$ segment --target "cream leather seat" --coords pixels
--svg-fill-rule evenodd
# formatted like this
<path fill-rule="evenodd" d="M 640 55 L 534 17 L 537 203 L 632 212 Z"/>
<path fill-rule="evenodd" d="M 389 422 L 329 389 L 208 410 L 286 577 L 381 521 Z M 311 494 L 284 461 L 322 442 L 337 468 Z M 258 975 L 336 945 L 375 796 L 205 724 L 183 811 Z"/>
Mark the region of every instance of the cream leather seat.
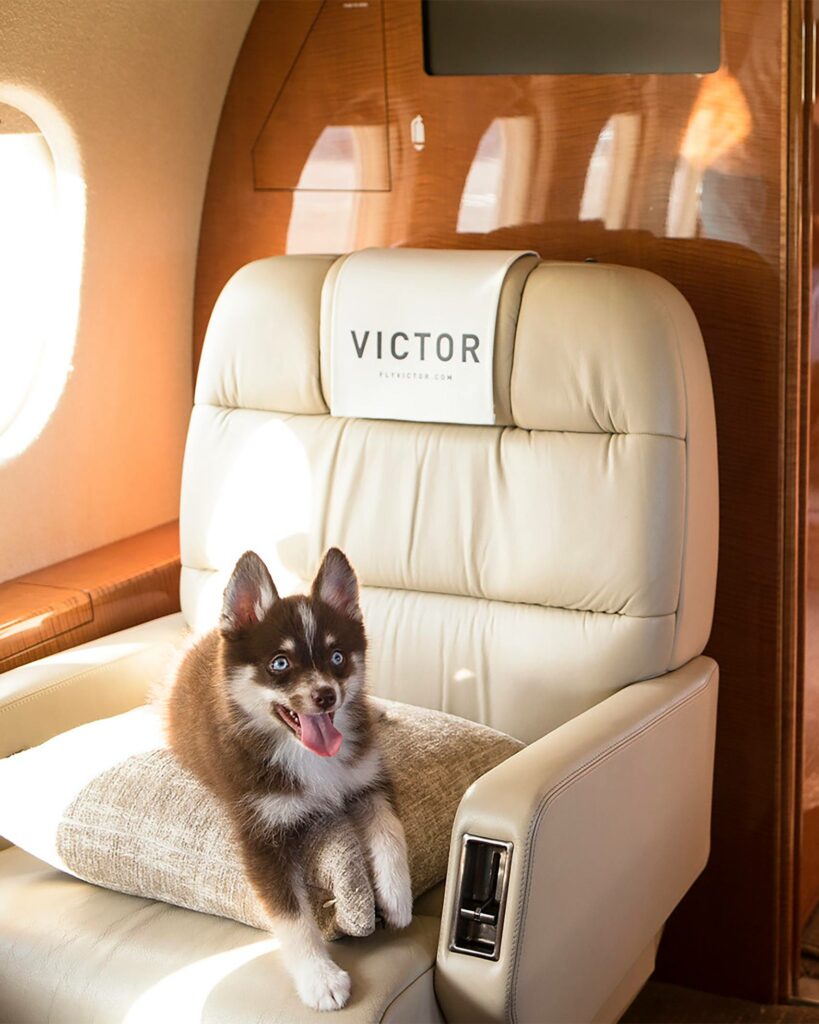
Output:
<path fill-rule="evenodd" d="M 717 550 L 716 445 L 711 387 L 701 336 L 690 308 L 671 285 L 646 272 L 601 265 L 546 263 L 524 256 L 508 272 L 500 297 L 494 355 L 495 427 L 337 418 L 329 415 L 329 331 L 342 260 L 290 255 L 258 261 L 235 274 L 214 309 L 199 373 L 181 487 L 182 612 L 4 674 L 0 688 L 0 754 L 7 755 L 81 722 L 136 706 L 166 669 L 189 625 L 202 629 L 212 623 L 226 575 L 240 551 L 255 547 L 285 585 L 308 580 L 328 545 L 342 546 L 357 568 L 372 647 L 370 678 L 374 692 L 480 720 L 527 740 L 528 747 L 478 781 L 464 797 L 455 823 L 446 889 L 421 898 L 409 930 L 339 943 L 336 957 L 353 975 L 353 998 L 338 1019 L 427 1022 L 496 1020 L 551 1022 L 616 1020 L 648 977 L 665 920 L 706 863 L 708 849 L 718 667 L 702 654 L 712 622 Z M 238 924 L 103 890 L 58 874 L 14 847 L 0 854 L 0 1021 L 289 1021 L 319 1018 L 298 1004 L 278 965 L 274 939 Z M 505 905 L 493 960 L 450 949 L 464 834 L 510 844 Z"/>

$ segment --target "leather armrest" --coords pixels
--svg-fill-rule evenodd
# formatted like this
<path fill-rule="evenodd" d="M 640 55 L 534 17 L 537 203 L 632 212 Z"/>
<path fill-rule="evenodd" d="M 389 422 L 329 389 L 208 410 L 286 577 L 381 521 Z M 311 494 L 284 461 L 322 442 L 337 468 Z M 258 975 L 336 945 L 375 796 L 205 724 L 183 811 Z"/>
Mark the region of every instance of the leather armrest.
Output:
<path fill-rule="evenodd" d="M 435 980 L 436 994 L 448 1021 L 588 1022 L 605 1018 L 615 992 L 659 932 L 668 916 L 706 863 L 709 850 L 712 782 L 718 672 L 715 662 L 701 656 L 666 676 L 630 685 L 542 738 L 483 776 L 465 793 L 454 824 Z M 466 833 L 512 843 L 508 895 L 497 962 L 448 950 L 462 836 Z"/>
<path fill-rule="evenodd" d="M 161 682 L 172 664 L 186 633 L 184 620 L 180 612 L 129 628 L 0 674 L 0 758 L 43 742 L 52 736 L 88 721 L 118 714 L 145 702 L 151 687 Z"/>

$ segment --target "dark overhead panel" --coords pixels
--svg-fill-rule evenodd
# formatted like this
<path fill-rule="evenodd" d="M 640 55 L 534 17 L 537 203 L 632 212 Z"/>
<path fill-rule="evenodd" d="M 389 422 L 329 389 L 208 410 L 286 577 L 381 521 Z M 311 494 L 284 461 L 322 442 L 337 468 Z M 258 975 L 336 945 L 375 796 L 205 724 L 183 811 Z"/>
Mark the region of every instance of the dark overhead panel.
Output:
<path fill-rule="evenodd" d="M 720 0 L 423 0 L 424 54 L 426 73 L 433 75 L 635 74 L 704 73 L 716 71 L 720 63 Z"/>

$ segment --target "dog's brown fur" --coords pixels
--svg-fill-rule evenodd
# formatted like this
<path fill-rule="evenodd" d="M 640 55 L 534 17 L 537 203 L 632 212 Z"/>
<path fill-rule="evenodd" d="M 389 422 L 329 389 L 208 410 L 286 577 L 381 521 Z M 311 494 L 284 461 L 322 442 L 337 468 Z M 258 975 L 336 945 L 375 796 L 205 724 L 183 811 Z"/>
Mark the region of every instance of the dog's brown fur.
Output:
<path fill-rule="evenodd" d="M 364 668 L 367 641 L 358 604 L 358 589 L 354 574 L 342 552 L 328 551 L 308 597 L 279 598 L 266 566 L 252 551 L 241 557 L 227 586 L 219 628 L 202 637 L 185 655 L 166 703 L 168 738 L 179 761 L 217 796 L 230 814 L 250 882 L 280 930 L 291 937 L 294 947 L 288 962 L 303 1001 L 318 1009 L 335 1009 L 345 1004 L 350 980 L 326 955 L 306 905 L 298 862 L 298 840 L 306 826 L 319 817 L 355 808 L 368 837 L 377 895 L 388 923 L 405 926 L 412 910 L 403 833 L 389 805 L 388 787 L 365 695 Z M 309 720 L 323 722 L 317 742 L 320 756 L 299 741 Z M 333 757 L 327 744 L 338 740 L 337 731 L 343 735 L 339 752 Z M 336 724 L 326 725 L 330 711 Z"/>

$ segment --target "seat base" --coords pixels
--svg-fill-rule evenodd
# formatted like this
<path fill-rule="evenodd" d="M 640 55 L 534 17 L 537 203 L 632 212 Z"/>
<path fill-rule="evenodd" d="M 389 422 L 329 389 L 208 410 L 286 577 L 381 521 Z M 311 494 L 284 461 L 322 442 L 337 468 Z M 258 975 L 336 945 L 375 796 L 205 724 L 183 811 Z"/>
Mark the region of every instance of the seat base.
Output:
<path fill-rule="evenodd" d="M 657 950 L 663 933 L 662 927 L 634 962 L 617 987 L 611 994 L 604 1005 L 595 1016 L 592 1024 L 613 1024 L 621 1018 L 648 980 L 654 970 Z"/>
<path fill-rule="evenodd" d="M 297 1021 L 327 1021 L 327 1016 L 302 1006 L 281 963 L 275 937 L 234 922 L 102 889 L 56 871 L 16 847 L 0 852 L 0 1021 L 18 1024 L 66 1024 L 116 1020 L 126 1024 L 152 1024 L 159 1019 L 184 1024 L 292 1024 Z M 351 974 L 353 989 L 350 1004 L 333 1016 L 333 1021 L 389 1021 L 393 1024 L 435 1024 L 443 1019 L 433 996 L 432 979 L 440 922 L 435 916 L 417 915 L 408 928 L 400 932 L 378 931 L 367 939 L 341 940 L 331 944 L 334 959 Z"/>

